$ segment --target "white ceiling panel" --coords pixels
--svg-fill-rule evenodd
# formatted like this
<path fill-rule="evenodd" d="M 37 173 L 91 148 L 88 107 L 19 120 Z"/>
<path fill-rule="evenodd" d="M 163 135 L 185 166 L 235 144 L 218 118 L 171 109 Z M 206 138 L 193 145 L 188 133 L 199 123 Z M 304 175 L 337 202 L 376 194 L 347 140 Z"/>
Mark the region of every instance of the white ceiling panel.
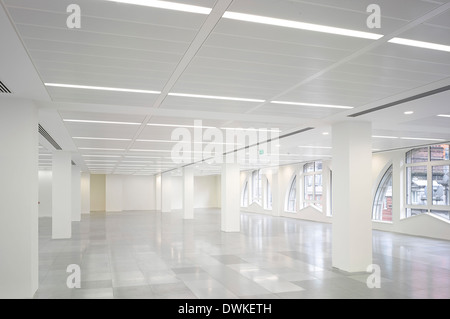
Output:
<path fill-rule="evenodd" d="M 450 12 L 448 9 L 447 11 L 427 21 L 426 25 L 430 25 L 442 27 L 446 28 L 450 28 Z"/>
<path fill-rule="evenodd" d="M 128 122 L 135 123 L 143 123 L 145 116 L 142 115 L 130 114 L 104 113 L 92 112 L 82 112 L 70 111 L 61 110 L 59 113 L 63 119 L 87 120 L 100 121 Z"/>
<path fill-rule="evenodd" d="M 135 173 L 149 174 L 178 167 L 169 154 L 174 142 L 146 142 L 138 140 L 171 140 L 175 128 L 194 125 L 194 120 L 200 120 L 208 127 L 278 128 L 285 134 L 307 127 L 316 129 L 282 139 L 279 151 L 282 164 L 329 158 L 333 122 L 347 120 L 348 115 L 355 112 L 450 84 L 450 53 L 383 42 L 386 39 L 370 40 L 220 18 L 225 8 L 220 0 L 176 0 L 176 2 L 212 8 L 213 14 L 205 15 L 97 0 L 76 0 L 81 9 L 81 29 L 67 28 L 67 6 L 75 2 L 68 0 L 3 0 L 0 10 L 11 18 L 14 28 L 1 30 L 22 44 L 34 67 L 20 77 L 36 78 L 43 88 L 46 82 L 161 91 L 161 95 L 50 87 L 45 88 L 53 101 L 36 100 L 42 111 L 54 112 L 51 132 L 59 140 L 64 139 L 73 151 L 84 147 L 73 158 L 82 169 L 98 172 Z M 370 29 L 367 24 L 369 0 L 234 0 L 227 10 L 237 12 L 369 32 L 449 45 L 449 0 L 381 0 L 376 2 L 381 8 L 381 29 Z M 436 114 L 449 114 L 447 92 L 432 97 L 419 99 L 363 115 L 358 119 L 371 121 L 374 135 L 396 135 L 397 139 L 374 138 L 373 149 L 382 150 L 425 144 L 433 141 L 400 139 L 401 136 L 450 139 L 448 118 L 437 117 Z M 248 102 L 175 96 L 170 93 L 180 93 L 263 100 L 266 102 Z M 273 100 L 308 103 L 354 106 L 352 110 L 320 107 L 272 104 Z M 64 122 L 62 118 L 139 123 L 134 125 Z M 2 60 L 9 61 L 18 70 L 23 63 L 9 50 L 2 50 Z M 137 166 L 139 160 L 165 163 L 161 167 Z M 82 155 L 118 155 L 117 162 L 106 162 L 107 157 L 82 157 Z M 31 87 L 16 92 L 17 97 L 28 98 Z M 109 168 L 83 159 L 104 160 L 103 164 L 114 163 Z M 17 79 L 6 74 L 1 81 L 17 83 Z M 174 126 L 150 126 L 146 123 L 170 124 Z M 114 149 L 131 149 L 135 151 L 114 151 Z M 95 139 L 77 139 L 73 137 L 89 137 Z M 404 111 L 414 111 L 406 116 Z"/>
<path fill-rule="evenodd" d="M 432 74 L 438 77 L 447 77 L 450 73 L 450 63 L 446 64 L 439 63 L 432 61 L 420 61 L 412 59 L 407 59 L 400 56 L 386 56 L 369 53 L 360 56 L 352 60 L 351 65 L 356 65 L 356 67 L 368 66 L 374 68 L 397 71 L 404 74 L 414 81 L 418 79 L 415 78 L 422 75 L 416 73 Z"/>
<path fill-rule="evenodd" d="M 130 93 L 118 92 L 104 91 L 80 89 L 74 89 L 51 87 L 47 87 L 48 90 L 54 101 L 60 101 L 84 103 L 113 104 L 117 105 L 138 106 L 152 106 L 158 95 L 138 93 Z"/>
<path fill-rule="evenodd" d="M 259 52 L 256 54 L 250 50 L 243 50 L 239 48 L 229 47 L 213 47 L 206 45 L 201 48 L 196 57 L 203 57 L 224 60 L 244 61 L 254 63 L 259 63 L 271 65 L 276 65 L 298 67 L 319 68 L 324 68 L 330 65 L 334 61 L 329 59 L 324 59 L 317 56 L 307 56 L 301 52 L 295 55 L 288 55 L 277 52 L 272 53 L 266 52 Z"/>
<path fill-rule="evenodd" d="M 252 108 L 259 103 L 251 102 L 229 101 L 223 100 L 206 99 L 198 98 L 185 98 L 173 96 L 168 96 L 163 103 L 162 108 L 167 109 L 176 109 L 185 112 L 189 112 L 189 110 L 202 111 L 220 112 L 237 113 L 244 113 Z M 240 96 L 240 98 L 259 98 L 252 96 Z M 205 94 L 205 92 L 195 92 L 195 94 Z"/>
<path fill-rule="evenodd" d="M 350 1 L 295 1 L 255 0 L 238 0 L 233 2 L 229 9 L 230 11 L 246 13 L 271 17 L 317 24 L 368 32 L 373 31 L 366 26 L 366 20 L 369 15 L 366 11 L 367 6 L 374 2 L 368 1 L 360 1 L 356 0 Z M 403 19 L 408 20 L 414 19 L 418 17 L 428 10 L 435 8 L 437 4 L 425 3 L 414 0 L 417 7 L 409 8 L 410 4 L 410 0 L 399 0 L 392 4 L 392 1 L 386 0 L 377 2 L 381 7 L 384 18 L 381 27 L 381 31 L 375 33 L 388 33 L 404 24 Z M 402 4 L 406 6 L 403 11 Z"/>
<path fill-rule="evenodd" d="M 341 109 L 323 108 L 307 106 L 286 105 L 274 104 L 265 104 L 250 114 L 267 115 L 271 115 L 288 116 L 295 117 L 302 121 L 306 119 L 321 119 L 338 113 L 343 111 Z"/>

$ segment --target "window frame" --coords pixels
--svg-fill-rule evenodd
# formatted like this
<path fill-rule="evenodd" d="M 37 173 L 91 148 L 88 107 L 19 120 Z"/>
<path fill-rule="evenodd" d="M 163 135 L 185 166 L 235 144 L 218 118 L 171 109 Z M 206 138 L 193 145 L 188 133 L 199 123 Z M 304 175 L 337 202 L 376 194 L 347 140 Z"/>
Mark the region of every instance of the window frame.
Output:
<path fill-rule="evenodd" d="M 287 193 L 286 192 L 285 207 L 285 211 L 289 213 L 296 213 L 297 209 L 297 192 L 298 194 L 297 187 L 297 180 L 298 174 L 293 174 L 290 181 Z M 291 194 L 293 189 L 294 189 L 295 193 L 293 197 L 294 198 L 291 198 Z M 289 209 L 291 208 L 290 202 L 293 202 L 293 209 Z"/>
<path fill-rule="evenodd" d="M 424 213 L 440 218 L 450 223 L 450 203 L 446 205 L 433 204 L 433 187 L 428 187 L 429 185 L 433 185 L 433 167 L 440 166 L 450 166 L 450 160 L 431 160 L 431 147 L 438 145 L 448 145 L 448 143 L 443 143 L 441 144 L 434 144 L 411 149 L 405 153 L 404 176 L 403 181 L 404 185 L 403 202 L 404 208 L 401 213 L 401 219 L 409 218 Z M 408 204 L 409 189 L 407 172 L 409 167 L 417 167 L 420 166 L 425 166 L 427 174 L 427 183 L 426 204 L 420 205 Z M 408 154 L 413 151 L 422 148 L 427 148 L 427 161 L 422 162 L 408 163 Z M 437 214 L 436 211 L 449 212 L 448 219 Z M 411 215 L 411 210 L 422 211 L 420 214 Z"/>
<path fill-rule="evenodd" d="M 324 166 L 323 161 L 314 161 L 312 162 L 308 162 L 303 165 L 302 170 L 303 172 L 302 177 L 303 185 L 302 204 L 302 208 L 307 208 L 305 207 L 311 206 L 323 212 L 324 188 L 323 190 Z M 312 191 L 312 199 L 306 199 L 307 191 L 306 182 L 307 178 L 312 178 L 312 183 L 311 187 Z M 317 194 L 316 193 L 316 188 L 319 186 L 321 187 L 321 191 L 320 195 L 321 197 L 318 201 L 316 198 Z M 316 184 L 316 176 L 320 175 L 320 185 Z M 308 171 L 309 166 L 314 169 Z M 318 168 L 320 162 L 320 170 L 317 170 L 317 166 Z"/>

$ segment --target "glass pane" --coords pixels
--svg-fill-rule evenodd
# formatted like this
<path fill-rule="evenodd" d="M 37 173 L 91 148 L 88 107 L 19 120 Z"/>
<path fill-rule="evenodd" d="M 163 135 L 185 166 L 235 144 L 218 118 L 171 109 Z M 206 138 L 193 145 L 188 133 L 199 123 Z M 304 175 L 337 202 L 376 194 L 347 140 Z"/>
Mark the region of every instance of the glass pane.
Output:
<path fill-rule="evenodd" d="M 441 217 L 443 218 L 450 219 L 450 211 L 443 211 L 435 210 L 431 210 L 431 213 Z"/>
<path fill-rule="evenodd" d="M 313 200 L 313 179 L 314 175 L 307 175 L 305 176 L 304 177 L 304 199 L 307 200 Z"/>
<path fill-rule="evenodd" d="M 443 144 L 441 145 L 434 145 L 430 146 L 430 157 L 432 161 L 439 160 L 449 160 L 449 145 L 447 144 Z"/>
<path fill-rule="evenodd" d="M 316 162 L 315 163 L 315 170 L 316 172 L 321 171 L 322 171 L 322 162 L 320 161 Z"/>
<path fill-rule="evenodd" d="M 303 168 L 303 172 L 307 173 L 308 172 L 314 172 L 314 162 L 310 162 L 312 163 L 306 163 Z"/>
<path fill-rule="evenodd" d="M 289 192 L 288 197 L 287 205 L 286 206 L 287 211 L 295 211 L 296 201 L 296 176 L 295 176 L 292 181 Z"/>
<path fill-rule="evenodd" d="M 425 148 L 419 148 L 413 149 L 406 154 L 406 163 L 412 163 L 427 162 L 428 160 L 428 147 L 423 147 Z"/>
<path fill-rule="evenodd" d="M 443 166 L 433 166 L 432 169 L 433 191 L 433 205 L 449 205 L 449 171 L 450 165 L 445 165 Z"/>
<path fill-rule="evenodd" d="M 388 221 L 392 221 L 392 175 L 393 169 L 391 165 L 383 176 L 378 187 L 375 195 L 372 214 L 372 218 L 375 220 Z"/>
<path fill-rule="evenodd" d="M 320 174 L 316 174 L 318 175 L 315 175 L 314 195 L 315 198 L 313 199 L 316 201 L 320 201 L 322 198 L 322 175 Z"/>
<path fill-rule="evenodd" d="M 421 214 L 426 213 L 429 211 L 425 209 L 415 209 L 407 208 L 406 211 L 406 217 L 409 217 Z"/>
<path fill-rule="evenodd" d="M 427 166 L 414 166 L 412 167 L 407 167 L 406 171 L 407 185 L 407 190 L 406 194 L 407 198 L 407 205 L 427 205 Z"/>

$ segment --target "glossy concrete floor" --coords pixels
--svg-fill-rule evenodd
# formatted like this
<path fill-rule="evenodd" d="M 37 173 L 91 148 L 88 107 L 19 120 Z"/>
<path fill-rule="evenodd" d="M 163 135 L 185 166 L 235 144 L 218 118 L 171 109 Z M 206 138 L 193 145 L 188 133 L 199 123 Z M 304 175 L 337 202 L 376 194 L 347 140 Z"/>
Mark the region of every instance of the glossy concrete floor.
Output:
<path fill-rule="evenodd" d="M 67 240 L 51 240 L 51 218 L 40 218 L 40 286 L 34 298 L 157 298 L 161 299 L 206 298 L 222 299 L 247 298 L 256 299 L 269 298 L 450 298 L 450 242 L 377 231 L 373 231 L 373 262 L 381 267 L 381 287 L 369 289 L 366 283 L 369 273 L 351 274 L 341 272 L 331 268 L 331 225 L 279 217 L 241 213 L 241 233 L 225 233 L 220 231 L 220 209 L 195 210 L 195 220 L 183 220 L 181 212 L 161 213 L 157 211 L 109 213 L 94 213 L 82 216 L 82 221 L 73 223 L 73 237 Z M 71 264 L 79 265 L 81 273 L 81 289 L 68 289 L 66 282 L 69 275 L 66 267 Z"/>

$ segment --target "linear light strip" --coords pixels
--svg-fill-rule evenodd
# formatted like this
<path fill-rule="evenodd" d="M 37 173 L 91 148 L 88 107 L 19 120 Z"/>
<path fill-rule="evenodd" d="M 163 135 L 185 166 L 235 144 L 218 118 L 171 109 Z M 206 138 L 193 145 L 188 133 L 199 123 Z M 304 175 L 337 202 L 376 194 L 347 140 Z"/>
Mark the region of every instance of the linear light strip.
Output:
<path fill-rule="evenodd" d="M 447 52 L 450 52 L 450 46 L 448 45 L 444 45 L 435 43 L 420 41 L 402 38 L 395 38 L 397 37 L 393 38 L 388 41 L 389 43 L 393 43 L 403 45 L 416 47 L 429 49 Z"/>
<path fill-rule="evenodd" d="M 97 124 L 110 124 L 129 125 L 141 125 L 142 123 L 133 122 L 129 122 L 111 121 L 94 120 L 90 120 L 72 119 L 63 119 L 64 122 L 86 123 Z"/>
<path fill-rule="evenodd" d="M 171 92 L 173 93 L 168 93 L 169 96 L 185 97 L 196 98 L 210 99 L 225 100 L 235 101 L 252 102 L 257 102 L 261 103 L 265 102 L 265 100 L 259 99 L 243 98 L 239 97 L 231 97 L 219 96 L 203 95 L 195 94 L 179 93 L 175 93 Z"/>
<path fill-rule="evenodd" d="M 187 125 L 171 124 L 167 124 L 151 123 L 146 124 L 149 126 L 165 127 L 188 128 L 215 128 L 215 127 L 200 125 L 201 126 L 195 125 Z"/>
<path fill-rule="evenodd" d="M 72 137 L 73 139 L 88 140 L 99 140 L 116 141 L 131 141 L 131 139 L 117 138 L 107 138 L 89 137 Z"/>
<path fill-rule="evenodd" d="M 362 38 L 376 40 L 380 39 L 384 35 L 378 34 L 346 29 L 333 27 L 301 22 L 289 20 L 268 17 L 228 11 L 224 13 L 223 18 L 236 20 L 250 22 L 283 27 L 305 30 L 339 35 Z"/>
<path fill-rule="evenodd" d="M 155 94 L 161 94 L 161 91 L 148 90 L 134 89 L 124 88 L 104 87 L 96 86 L 76 85 L 72 84 L 54 83 L 44 83 L 45 86 L 50 87 L 72 88 L 77 89 L 99 90 L 104 91 L 126 92 L 131 93 L 136 93 Z"/>
<path fill-rule="evenodd" d="M 450 114 L 440 114 L 436 116 L 440 117 L 445 117 L 450 118 Z"/>
<path fill-rule="evenodd" d="M 200 6 L 190 5 L 178 3 L 164 1 L 154 0 L 104 0 L 106 1 L 119 3 L 137 5 L 157 8 L 171 10 L 186 12 L 202 14 L 207 15 L 211 13 L 212 9 L 210 8 Z"/>
<path fill-rule="evenodd" d="M 334 105 L 327 104 L 307 103 L 300 102 L 282 101 L 272 101 L 269 103 L 275 104 L 292 105 L 303 106 L 320 107 L 329 108 L 348 109 L 352 109 L 355 108 L 350 106 Z"/>

